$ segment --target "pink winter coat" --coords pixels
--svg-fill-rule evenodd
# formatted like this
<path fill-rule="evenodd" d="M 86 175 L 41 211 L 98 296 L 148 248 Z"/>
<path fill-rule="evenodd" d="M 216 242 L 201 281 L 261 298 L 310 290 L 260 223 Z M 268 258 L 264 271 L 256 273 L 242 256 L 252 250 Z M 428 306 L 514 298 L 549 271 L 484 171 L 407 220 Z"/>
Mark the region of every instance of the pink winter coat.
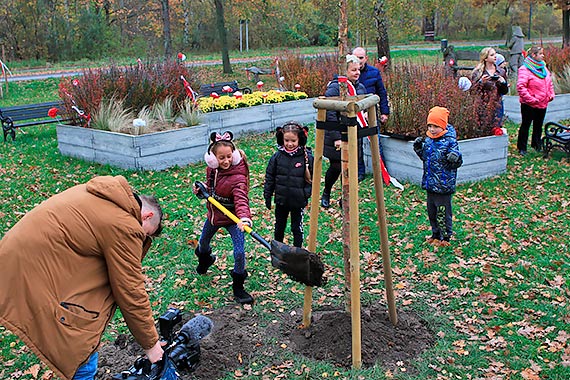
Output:
<path fill-rule="evenodd" d="M 518 70 L 517 90 L 519 94 L 519 100 L 521 104 L 525 104 L 534 108 L 542 109 L 546 109 L 549 102 L 553 100 L 555 96 L 551 75 L 547 69 L 547 76 L 543 79 L 539 78 L 523 65 Z"/>

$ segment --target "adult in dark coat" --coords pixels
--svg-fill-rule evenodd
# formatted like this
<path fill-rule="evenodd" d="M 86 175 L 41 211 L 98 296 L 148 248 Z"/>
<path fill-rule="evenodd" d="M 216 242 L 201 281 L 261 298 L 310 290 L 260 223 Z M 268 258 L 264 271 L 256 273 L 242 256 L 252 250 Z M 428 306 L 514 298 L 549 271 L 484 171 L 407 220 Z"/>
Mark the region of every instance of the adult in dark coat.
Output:
<path fill-rule="evenodd" d="M 324 156 L 328 158 L 330 162 L 329 167 L 325 175 L 325 183 L 321 200 L 321 206 L 325 208 L 330 207 L 330 194 L 333 186 L 339 177 L 341 172 L 341 133 L 338 131 L 330 131 L 325 131 L 324 146 Z M 346 77 L 354 86 L 356 90 L 356 94 L 361 95 L 366 94 L 366 88 L 359 82 L 360 72 L 360 66 L 358 58 L 353 55 L 347 55 L 346 60 L 347 67 L 346 72 Z M 332 97 L 340 95 L 340 88 L 337 75 L 327 86 L 325 97 Z M 339 113 L 335 111 L 327 111 L 327 121 L 339 122 Z"/>
<path fill-rule="evenodd" d="M 97 349 L 106 326 L 113 316 L 118 305 L 132 334 L 145 351 L 151 362 L 160 360 L 163 354 L 146 290 L 141 261 L 150 247 L 151 239 L 160 229 L 162 212 L 155 198 L 135 195 L 124 177 L 95 177 L 85 184 L 73 187 L 48 199 L 26 214 L 0 241 L 0 323 L 20 337 L 29 348 L 61 378 L 68 380 L 73 378 L 92 379 L 97 369 Z"/>
<path fill-rule="evenodd" d="M 365 86 L 367 94 L 375 94 L 379 96 L 380 100 L 378 107 L 379 109 L 379 120 L 380 124 L 385 124 L 389 117 L 390 111 L 387 93 L 380 71 L 375 67 L 367 63 L 368 59 L 366 50 L 362 47 L 357 47 L 353 49 L 353 54 L 359 59 L 360 65 L 360 75 L 359 82 Z M 359 154 L 358 177 L 360 182 L 363 179 L 365 174 L 365 167 L 363 151 L 363 143 L 362 139 L 359 139 Z M 379 138 L 380 153 L 382 153 L 382 147 Z"/>

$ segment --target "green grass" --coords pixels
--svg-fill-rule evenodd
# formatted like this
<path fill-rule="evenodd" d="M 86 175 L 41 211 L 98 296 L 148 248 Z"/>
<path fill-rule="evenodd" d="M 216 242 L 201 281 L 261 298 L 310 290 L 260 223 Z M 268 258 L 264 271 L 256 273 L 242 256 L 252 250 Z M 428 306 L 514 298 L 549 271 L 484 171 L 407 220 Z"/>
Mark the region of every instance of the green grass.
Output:
<path fill-rule="evenodd" d="M 507 174 L 476 183 L 459 185 L 454 200 L 454 225 L 456 234 L 451 247 L 435 249 L 424 242 L 429 229 L 425 207 L 425 193 L 417 186 L 407 184 L 403 193 L 391 187 L 385 189 L 389 235 L 398 310 L 413 310 L 425 319 L 437 335 L 437 344 L 413 363 L 419 373 L 416 377 L 400 372 L 393 375 L 399 379 L 473 379 L 491 377 L 516 380 L 527 379 L 534 372 L 540 379 L 561 380 L 570 378 L 568 327 L 570 320 L 568 293 L 570 266 L 567 230 L 570 225 L 570 203 L 567 186 L 570 181 L 570 163 L 558 153 L 545 161 L 537 152 L 518 157 L 514 143 L 517 125 L 509 124 L 510 140 Z M 194 274 L 195 260 L 189 241 L 198 238 L 205 215 L 205 205 L 192 194 L 191 185 L 195 180 L 203 180 L 205 168 L 202 164 L 156 172 L 134 172 L 63 157 L 58 153 L 54 126 L 28 128 L 12 143 L 0 144 L 0 204 L 0 237 L 24 214 L 49 196 L 97 175 L 124 175 L 139 193 L 155 193 L 163 205 L 167 221 L 165 231 L 144 261 L 150 297 L 156 318 L 172 303 L 191 313 L 231 304 L 228 271 L 232 264 L 230 239 L 215 240 L 214 247 L 219 259 L 211 276 L 199 277 Z M 248 269 L 252 275 L 246 284 L 259 301 L 252 307 L 264 323 L 276 318 L 280 309 L 286 311 L 302 307 L 302 285 L 284 279 L 267 263 L 267 250 L 248 238 Z M 341 251 L 339 209 L 320 212 L 317 252 L 324 253 L 324 261 L 330 269 L 328 285 L 314 290 L 314 307 L 340 304 L 343 298 L 331 295 L 331 288 L 342 283 L 342 268 L 338 258 Z M 273 138 L 268 134 L 240 139 L 237 144 L 248 153 L 252 173 L 250 199 L 256 231 L 263 236 L 272 237 L 272 214 L 263 207 L 262 187 L 265 165 L 273 150 Z M 280 370 L 284 378 L 299 379 L 305 365 L 310 369 L 311 379 L 328 377 L 347 379 L 389 379 L 381 366 L 354 372 L 287 353 L 278 358 L 253 357 L 252 371 L 259 372 L 280 361 L 292 360 L 294 366 Z M 39 362 L 10 332 L 0 327 L 0 378 L 6 378 Z M 372 179 L 366 178 L 360 189 L 361 254 L 379 255 L 375 208 L 372 191 Z M 380 265 L 376 262 L 362 264 L 362 303 L 385 302 L 377 293 L 384 288 Z M 120 317 L 116 316 L 103 339 L 108 340 L 127 329 Z M 341 196 L 336 185 L 331 199 Z M 254 375 L 244 375 L 242 379 L 259 379 Z M 40 376 L 47 368 L 40 363 Z M 25 374 L 20 379 L 31 379 L 33 375 Z"/>

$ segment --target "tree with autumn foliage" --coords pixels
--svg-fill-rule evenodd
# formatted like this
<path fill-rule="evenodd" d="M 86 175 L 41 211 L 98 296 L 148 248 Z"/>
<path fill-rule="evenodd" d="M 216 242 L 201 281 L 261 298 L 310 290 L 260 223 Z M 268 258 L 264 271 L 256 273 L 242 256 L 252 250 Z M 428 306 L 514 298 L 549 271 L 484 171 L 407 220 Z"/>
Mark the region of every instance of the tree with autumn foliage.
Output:
<path fill-rule="evenodd" d="M 473 6 L 481 8 L 486 5 L 496 6 L 502 4 L 505 10 L 505 15 L 508 15 L 513 6 L 516 5 L 526 7 L 530 10 L 533 5 L 540 4 L 552 5 L 562 11 L 563 47 L 570 46 L 570 0 L 525 0 L 521 1 L 511 0 L 472 0 Z M 529 20 L 531 16 L 529 15 Z"/>

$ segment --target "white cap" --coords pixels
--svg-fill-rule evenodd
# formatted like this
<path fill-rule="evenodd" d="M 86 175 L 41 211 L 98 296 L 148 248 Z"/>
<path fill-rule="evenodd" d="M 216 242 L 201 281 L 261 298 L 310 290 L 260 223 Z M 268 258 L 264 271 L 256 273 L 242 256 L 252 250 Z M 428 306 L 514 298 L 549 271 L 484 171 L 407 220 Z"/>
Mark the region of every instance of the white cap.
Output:
<path fill-rule="evenodd" d="M 467 91 L 470 89 L 472 84 L 468 77 L 460 77 L 458 81 L 458 87 L 463 91 Z"/>

